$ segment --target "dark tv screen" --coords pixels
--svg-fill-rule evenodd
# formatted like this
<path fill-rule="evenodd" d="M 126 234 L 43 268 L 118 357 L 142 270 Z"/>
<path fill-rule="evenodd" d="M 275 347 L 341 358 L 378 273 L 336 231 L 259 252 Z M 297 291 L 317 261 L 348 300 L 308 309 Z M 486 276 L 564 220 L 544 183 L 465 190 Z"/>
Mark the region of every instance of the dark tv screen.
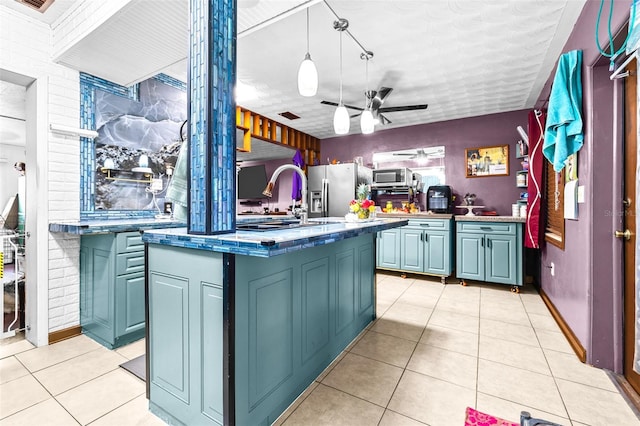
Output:
<path fill-rule="evenodd" d="M 239 172 L 237 177 L 238 185 L 238 199 L 261 199 L 268 198 L 261 193 L 267 187 L 267 179 L 266 170 L 264 165 L 258 165 L 256 166 L 252 166 L 242 167 Z"/>

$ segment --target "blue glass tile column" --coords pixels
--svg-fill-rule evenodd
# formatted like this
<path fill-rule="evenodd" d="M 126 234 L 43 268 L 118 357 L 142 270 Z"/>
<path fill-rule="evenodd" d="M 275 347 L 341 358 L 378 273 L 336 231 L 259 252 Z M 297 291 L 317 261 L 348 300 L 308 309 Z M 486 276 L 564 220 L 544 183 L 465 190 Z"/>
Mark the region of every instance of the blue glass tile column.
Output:
<path fill-rule="evenodd" d="M 190 0 L 191 29 L 190 34 L 188 95 L 189 93 L 189 178 L 188 182 L 189 202 L 188 232 L 192 234 L 203 234 L 208 235 L 235 231 L 236 174 L 235 169 L 235 101 L 233 95 L 236 73 L 236 0 Z"/>

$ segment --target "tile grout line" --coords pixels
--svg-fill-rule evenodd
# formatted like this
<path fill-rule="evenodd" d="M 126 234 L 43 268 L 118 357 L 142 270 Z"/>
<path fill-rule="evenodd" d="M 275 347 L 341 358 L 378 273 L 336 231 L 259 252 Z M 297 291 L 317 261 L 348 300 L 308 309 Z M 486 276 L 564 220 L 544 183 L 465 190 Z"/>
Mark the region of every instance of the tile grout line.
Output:
<path fill-rule="evenodd" d="M 526 314 L 529 321 L 534 331 L 535 336 L 548 368 L 551 374 L 552 379 L 557 391 L 561 401 L 564 409 L 570 422 L 573 423 L 573 419 L 572 419 L 566 404 L 565 400 L 559 387 L 555 375 L 545 352 L 542 348 L 541 343 L 533 323 L 531 320 L 530 314 L 525 309 Z M 521 302 L 524 307 L 524 303 L 521 297 L 520 298 Z"/>
<path fill-rule="evenodd" d="M 57 404 L 64 410 L 80 425 L 81 425 L 80 421 L 74 416 L 64 407 L 44 384 L 40 382 L 37 377 L 22 364 L 22 362 L 16 357 L 17 361 L 21 363 L 29 373 L 30 376 L 46 391 L 55 402 Z M 25 407 L 10 416 L 4 418 L 5 419 L 12 416 L 24 411 L 37 405 L 48 400 L 40 401 L 27 407 Z M 25 377 L 27 376 L 22 376 Z"/>
<path fill-rule="evenodd" d="M 388 408 L 391 401 L 392 401 L 400 383 L 405 375 L 406 369 L 415 351 L 425 329 L 432 314 L 435 309 L 435 306 L 434 308 L 429 316 L 421 334 L 406 362 L 405 366 L 402 370 L 402 372 L 394 388 L 384 409 L 382 416 L 378 422 L 378 426 L 379 426 L 381 422 L 384 417 L 384 414 Z M 415 281 L 403 291 L 395 300 L 390 307 L 394 305 L 397 301 L 408 289 L 412 287 L 415 282 Z"/>
<path fill-rule="evenodd" d="M 128 400 L 120 405 L 101 415 L 87 423 L 86 425 L 90 425 L 102 418 L 115 411 L 119 409 L 125 405 L 133 401 L 142 395 L 145 395 L 146 391 L 138 395 L 137 395 L 129 400 Z M 148 413 L 152 415 L 151 411 L 147 410 Z"/>

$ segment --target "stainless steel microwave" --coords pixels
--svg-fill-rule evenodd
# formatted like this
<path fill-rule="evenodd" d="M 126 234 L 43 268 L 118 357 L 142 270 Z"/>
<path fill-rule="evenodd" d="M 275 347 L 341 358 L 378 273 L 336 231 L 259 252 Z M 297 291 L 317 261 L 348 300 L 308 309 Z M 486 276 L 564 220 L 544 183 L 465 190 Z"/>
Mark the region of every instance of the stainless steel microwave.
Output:
<path fill-rule="evenodd" d="M 372 187 L 377 188 L 411 187 L 413 186 L 413 174 L 411 170 L 407 168 L 390 168 L 386 169 L 379 169 L 373 170 Z"/>

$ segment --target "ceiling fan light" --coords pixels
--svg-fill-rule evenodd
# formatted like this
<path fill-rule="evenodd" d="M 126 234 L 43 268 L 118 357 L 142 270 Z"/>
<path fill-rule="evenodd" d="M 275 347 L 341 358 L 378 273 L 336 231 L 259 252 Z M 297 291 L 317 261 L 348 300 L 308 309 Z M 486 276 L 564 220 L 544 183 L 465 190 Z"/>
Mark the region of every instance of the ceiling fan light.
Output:
<path fill-rule="evenodd" d="M 318 74 L 317 69 L 308 52 L 307 52 L 304 59 L 301 63 L 298 72 L 298 91 L 301 96 L 310 97 L 316 95 L 318 86 Z"/>
<path fill-rule="evenodd" d="M 361 115 L 360 123 L 362 134 L 370 134 L 374 132 L 374 120 L 372 112 L 369 110 L 364 110 Z"/>
<path fill-rule="evenodd" d="M 341 135 L 347 134 L 349 131 L 350 123 L 350 119 L 349 114 L 346 108 L 342 103 L 336 109 L 334 115 L 334 120 L 333 122 L 334 126 L 334 130 L 336 134 Z"/>

